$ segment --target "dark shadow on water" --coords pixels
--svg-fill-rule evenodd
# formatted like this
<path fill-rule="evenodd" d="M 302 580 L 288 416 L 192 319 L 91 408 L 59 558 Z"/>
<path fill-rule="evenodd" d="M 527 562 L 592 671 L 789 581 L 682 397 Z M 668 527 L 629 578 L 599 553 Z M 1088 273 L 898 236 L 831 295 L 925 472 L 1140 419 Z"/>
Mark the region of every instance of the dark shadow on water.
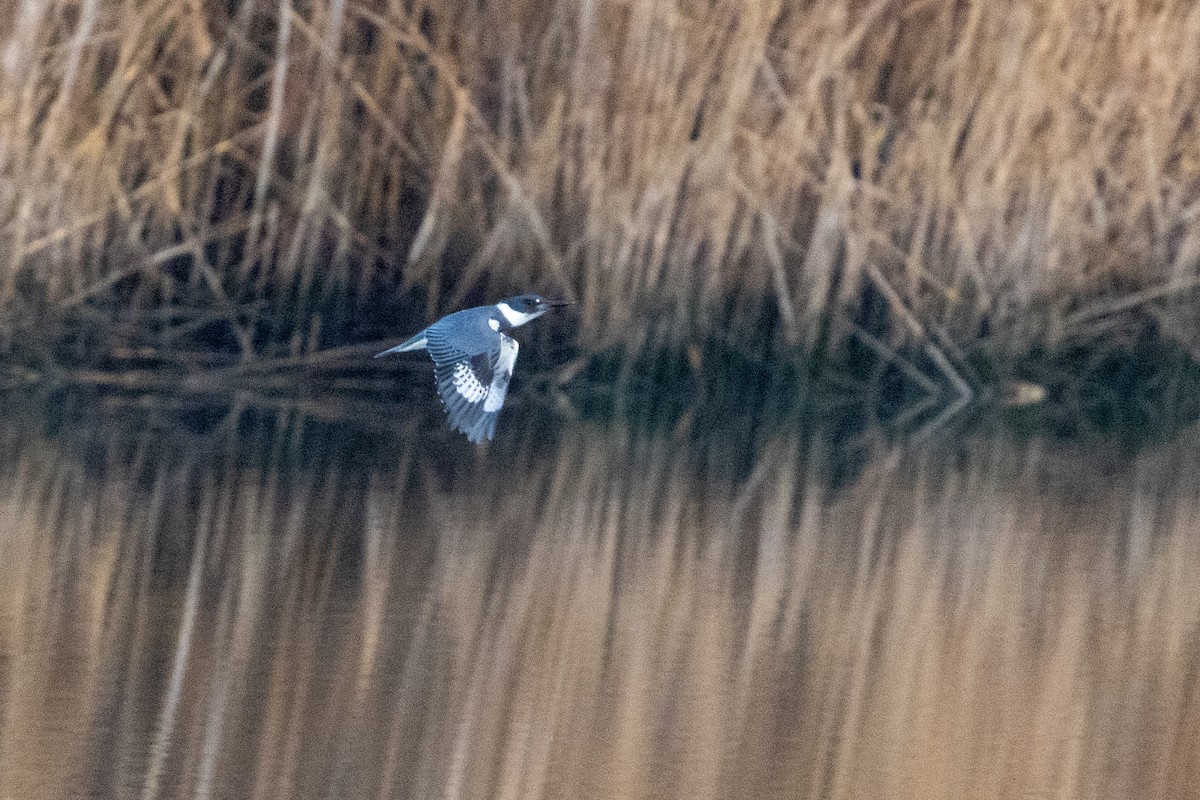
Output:
<path fill-rule="evenodd" d="M 7 390 L 2 394 L 8 415 L 49 436 L 66 436 L 85 453 L 98 442 L 182 450 L 195 456 L 211 451 L 230 452 L 248 460 L 268 458 L 273 468 L 310 467 L 335 458 L 350 471 L 391 465 L 401 450 L 410 450 L 425 468 L 446 476 L 467 464 L 490 463 L 501 469 L 555 450 L 564 433 L 581 427 L 598 435 L 670 442 L 676 463 L 694 477 L 738 483 L 747 480 L 766 447 L 783 437 L 795 442 L 804 460 L 818 454 L 823 478 L 834 488 L 852 482 L 879 448 L 911 441 L 952 444 L 966 436 L 1036 437 L 1079 446 L 1115 447 L 1129 453 L 1175 436 L 1200 418 L 1200 367 L 1187 353 L 1145 328 L 1101 349 L 1085 341 L 1024 353 L 1009 363 L 985 350 L 955 352 L 955 369 L 967 386 L 951 385 L 924 348 L 887 349 L 863 330 L 819 357 L 803 358 L 784 350 L 769 355 L 736 341 L 712 339 L 675 351 L 652 347 L 643 358 L 615 352 L 593 355 L 564 382 L 543 371 L 546 359 L 567 357 L 552 346 L 526 366 L 501 417 L 497 440 L 485 448 L 473 448 L 445 425 L 425 358 L 378 362 L 353 354 L 315 371 L 304 363 L 222 371 L 203 381 L 142 371 L 111 381 L 94 372 Z"/>

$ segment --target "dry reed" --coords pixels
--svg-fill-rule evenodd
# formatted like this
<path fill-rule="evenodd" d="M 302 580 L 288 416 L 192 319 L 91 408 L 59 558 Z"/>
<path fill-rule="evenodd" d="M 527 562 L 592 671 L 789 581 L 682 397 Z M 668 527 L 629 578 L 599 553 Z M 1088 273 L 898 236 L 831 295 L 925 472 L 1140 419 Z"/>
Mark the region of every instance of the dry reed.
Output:
<path fill-rule="evenodd" d="M 678 342 L 777 309 L 785 340 L 813 342 L 818 321 L 869 285 L 883 292 L 908 328 L 953 321 L 971 336 L 980 317 L 1006 325 L 1038 308 L 1032 337 L 1051 338 L 1076 315 L 1194 296 L 1200 277 L 1200 142 L 1194 117 L 1200 96 L 1200 9 L 1187 2 L 828 2 L 527 2 L 166 3 L 48 0 L 0 9 L 0 252 L 0 331 L 9 350 L 35 320 L 63 321 L 87 307 L 115 319 L 131 306 L 176 308 L 175 319 L 141 326 L 134 338 L 168 350 L 184 325 L 215 329 L 242 358 L 317 347 L 331 328 L 345 332 L 357 310 L 400 284 L 426 288 L 429 312 L 482 296 L 533 285 L 580 298 L 586 341 L 629 346 L 648 331 Z M 1078 303 L 1115 287 L 1118 305 Z M 1176 319 L 1167 332 L 1194 336 Z"/>

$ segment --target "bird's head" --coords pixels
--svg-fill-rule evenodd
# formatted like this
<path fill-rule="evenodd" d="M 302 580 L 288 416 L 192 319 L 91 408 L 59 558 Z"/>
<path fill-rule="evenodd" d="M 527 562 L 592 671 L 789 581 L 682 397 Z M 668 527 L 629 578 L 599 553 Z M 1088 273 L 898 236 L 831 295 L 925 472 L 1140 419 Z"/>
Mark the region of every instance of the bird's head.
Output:
<path fill-rule="evenodd" d="M 503 300 L 498 303 L 497 307 L 511 327 L 516 327 L 540 316 L 553 308 L 571 305 L 573 301 L 549 301 L 537 293 L 528 293 Z"/>

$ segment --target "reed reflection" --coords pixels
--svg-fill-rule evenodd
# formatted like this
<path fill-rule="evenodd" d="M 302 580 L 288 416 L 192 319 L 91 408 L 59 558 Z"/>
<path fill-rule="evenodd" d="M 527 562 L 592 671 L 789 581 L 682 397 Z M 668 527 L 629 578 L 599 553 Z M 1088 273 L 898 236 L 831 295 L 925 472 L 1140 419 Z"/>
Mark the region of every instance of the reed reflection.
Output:
<path fill-rule="evenodd" d="M 236 448 L 204 454 L 114 445 L 86 460 L 64 442 L 6 434 L 0 496 L 0 797 L 333 797 L 1016 797 L 1034 793 L 1070 797 L 1193 796 L 1200 756 L 1196 669 L 1200 596 L 1192 579 L 1200 562 L 1194 447 L 1148 454 L 1081 479 L 1080 461 L 996 441 L 979 443 L 959 462 L 932 451 L 884 453 L 837 494 L 794 444 L 778 440 L 763 452 L 748 480 L 735 485 L 696 477 L 673 444 L 590 432 L 568 435 L 553 453 L 523 455 L 515 465 L 481 457 L 448 474 L 398 443 L 388 465 L 355 463 L 348 453 L 301 465 L 265 448 L 252 458 Z"/>

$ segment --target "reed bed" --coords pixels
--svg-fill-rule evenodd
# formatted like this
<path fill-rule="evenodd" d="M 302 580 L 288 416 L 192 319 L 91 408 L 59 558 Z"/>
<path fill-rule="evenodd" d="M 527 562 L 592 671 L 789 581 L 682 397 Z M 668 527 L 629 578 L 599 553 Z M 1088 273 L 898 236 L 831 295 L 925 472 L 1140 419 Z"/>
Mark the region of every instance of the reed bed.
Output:
<path fill-rule="evenodd" d="M 825 323 L 870 288 L 885 298 L 900 338 L 924 339 L 942 325 L 960 341 L 1002 332 L 1023 343 L 1048 340 L 1135 307 L 1161 312 L 1166 335 L 1195 343 L 1194 319 L 1168 311 L 1194 299 L 1200 279 L 1200 140 L 1193 115 L 1200 102 L 1200 10 L 1189 2 L 846 2 L 575 2 L 320 2 L 311 4 L 49 0 L 0 8 L 0 346 L 28 361 L 97 359 L 115 351 L 223 350 L 248 361 L 393 334 L 397 314 L 423 319 L 471 300 L 531 287 L 581 300 L 580 339 L 596 349 L 685 342 L 720 330 L 771 326 L 771 341 L 816 346 Z"/>
<path fill-rule="evenodd" d="M 576 435 L 551 455 L 502 472 L 484 458 L 447 480 L 400 445 L 394 470 L 289 465 L 281 450 L 192 456 L 166 450 L 94 452 L 89 461 L 21 434 L 6 435 L 0 489 L 0 795 L 30 798 L 91 794 L 118 797 L 620 797 L 1196 797 L 1200 741 L 1195 665 L 1200 608 L 1195 447 L 1147 452 L 1135 459 L 1090 457 L 1087 477 L 1070 455 L 977 440 L 959 457 L 896 450 L 871 463 L 855 484 L 835 492 L 789 441 L 776 441 L 742 484 L 707 481 L 679 466 L 671 443 Z"/>

